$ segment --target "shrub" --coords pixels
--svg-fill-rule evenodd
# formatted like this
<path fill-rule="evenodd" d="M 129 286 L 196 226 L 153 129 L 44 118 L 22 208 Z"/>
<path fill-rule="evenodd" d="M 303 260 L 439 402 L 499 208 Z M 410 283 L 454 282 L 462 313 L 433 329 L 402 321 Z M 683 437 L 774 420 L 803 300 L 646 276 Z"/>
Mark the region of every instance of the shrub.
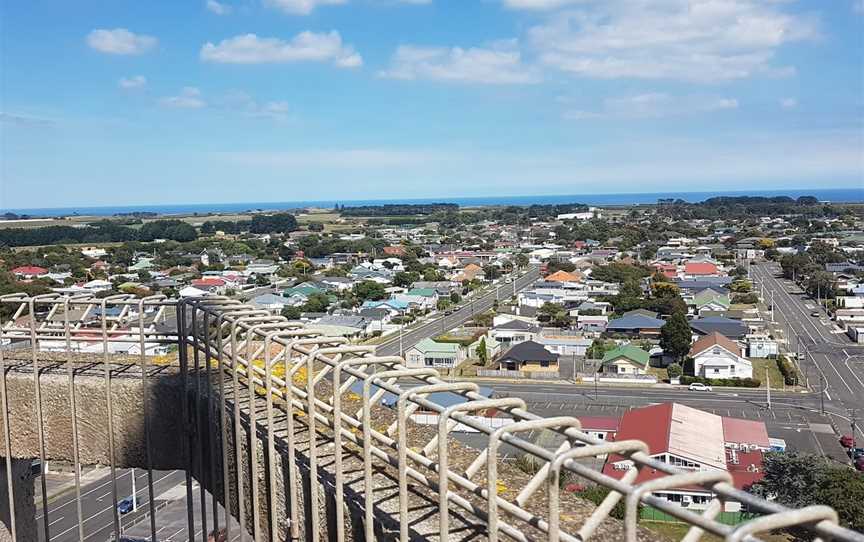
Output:
<path fill-rule="evenodd" d="M 778 369 L 784 378 L 785 384 L 792 386 L 798 384 L 798 374 L 796 369 L 785 356 L 778 356 L 776 359 Z"/>
<path fill-rule="evenodd" d="M 761 380 L 749 378 L 739 379 L 712 379 L 700 377 L 686 376 L 682 376 L 679 381 L 683 385 L 688 385 L 692 383 L 702 383 L 711 386 L 735 387 L 758 388 L 761 384 Z"/>

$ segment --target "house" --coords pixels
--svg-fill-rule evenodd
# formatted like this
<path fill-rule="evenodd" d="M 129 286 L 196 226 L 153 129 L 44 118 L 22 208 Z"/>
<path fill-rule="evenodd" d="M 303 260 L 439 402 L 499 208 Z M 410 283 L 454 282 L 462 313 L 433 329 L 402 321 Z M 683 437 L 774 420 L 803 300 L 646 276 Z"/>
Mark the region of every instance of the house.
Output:
<path fill-rule="evenodd" d="M 128 267 L 128 271 L 133 272 L 148 271 L 154 267 L 153 258 L 149 258 L 141 257 L 132 265 Z"/>
<path fill-rule="evenodd" d="M 606 333 L 611 333 L 624 335 L 634 337 L 643 337 L 647 338 L 658 337 L 661 329 L 665 323 L 664 320 L 657 318 L 655 314 L 652 316 L 644 312 L 630 311 L 619 318 L 609 321 L 606 327 Z"/>
<path fill-rule="evenodd" d="M 83 247 L 81 250 L 81 254 L 89 258 L 96 259 L 105 257 L 109 253 L 104 248 L 96 247 L 90 246 L 92 247 Z"/>
<path fill-rule="evenodd" d="M 516 370 L 526 372 L 558 372 L 558 356 L 548 350 L 541 344 L 532 340 L 519 343 L 507 350 L 497 361 L 500 370 Z"/>
<path fill-rule="evenodd" d="M 267 310 L 277 315 L 284 307 L 289 305 L 290 301 L 286 298 L 282 296 L 270 293 L 257 296 L 251 299 L 251 304 L 257 308 Z"/>
<path fill-rule="evenodd" d="M 723 417 L 676 403 L 664 403 L 627 411 L 622 417 L 614 440 L 638 440 L 647 444 L 651 458 L 691 471 L 727 471 L 735 487 L 742 490 L 762 479 L 762 451 L 759 447 L 743 450 L 741 446 L 731 447 L 738 440 L 745 441 L 755 439 L 763 444 L 763 430 L 751 424 L 760 424 L 764 429 L 764 422 L 740 423 L 736 420 L 727 423 Z M 652 495 L 695 511 L 703 511 L 716 497 L 711 491 L 700 486 L 689 486 L 653 491 Z M 607 459 L 603 469 L 603 474 L 620 480 L 632 467 L 633 461 L 613 453 Z M 639 485 L 669 475 L 656 469 L 642 468 L 632 484 Z M 741 512 L 741 503 L 727 499 L 723 504 L 726 512 Z"/>
<path fill-rule="evenodd" d="M 650 359 L 650 354 L 644 350 L 634 345 L 626 344 L 617 347 L 607 352 L 602 359 L 601 364 L 601 370 L 604 374 L 623 375 L 642 375 L 646 373 Z"/>
<path fill-rule="evenodd" d="M 255 275 L 259 275 L 270 276 L 275 274 L 279 267 L 276 263 L 271 260 L 261 259 L 263 260 L 256 260 L 246 266 L 244 274 L 248 276 Z"/>
<path fill-rule="evenodd" d="M 756 334 L 750 334 L 746 335 L 747 353 L 748 357 L 761 358 L 775 358 L 779 353 L 779 348 L 778 341 L 765 333 L 758 333 Z"/>
<path fill-rule="evenodd" d="M 540 329 L 537 325 L 518 319 L 514 319 L 505 323 L 497 325 L 490 329 L 487 333 L 490 339 L 501 344 L 506 348 L 515 344 L 535 339 Z"/>
<path fill-rule="evenodd" d="M 405 247 L 400 245 L 394 246 L 385 246 L 383 249 L 384 254 L 388 256 L 397 257 L 401 257 L 405 255 L 406 251 Z"/>
<path fill-rule="evenodd" d="M 583 332 L 600 333 L 604 332 L 606 330 L 608 323 L 608 316 L 604 315 L 598 315 L 594 316 L 590 315 L 577 315 L 577 328 Z"/>
<path fill-rule="evenodd" d="M 181 289 L 178 293 L 181 298 L 196 297 L 202 297 L 206 296 L 211 295 L 211 292 L 197 288 L 193 286 L 188 286 Z"/>
<path fill-rule="evenodd" d="M 545 281 L 552 282 L 579 282 L 585 277 L 581 273 L 575 272 L 568 272 L 563 270 L 559 270 L 549 275 L 545 278 Z"/>
<path fill-rule="evenodd" d="M 37 266 L 22 266 L 12 269 L 11 272 L 17 277 L 23 279 L 31 279 L 40 277 L 47 274 L 48 270 L 44 268 Z"/>
<path fill-rule="evenodd" d="M 707 277 L 720 277 L 720 272 L 718 268 L 714 263 L 708 262 L 686 262 L 682 274 L 684 279 L 697 279 Z"/>
<path fill-rule="evenodd" d="M 425 338 L 405 351 L 405 355 L 406 363 L 409 368 L 426 367 L 437 367 L 452 368 L 458 365 L 461 361 L 465 359 L 465 353 L 458 343 L 451 343 L 437 342 L 430 338 Z"/>
<path fill-rule="evenodd" d="M 587 350 L 593 342 L 593 339 L 584 337 L 581 333 L 568 332 L 557 328 L 545 328 L 540 333 L 535 340 L 542 345 L 548 350 L 560 356 L 585 356 Z"/>
<path fill-rule="evenodd" d="M 601 440 L 613 440 L 619 428 L 620 422 L 619 418 L 612 416 L 578 416 L 581 426 L 580 431 Z"/>
<path fill-rule="evenodd" d="M 307 329 L 318 331 L 327 336 L 355 337 L 364 334 L 368 328 L 368 323 L 364 317 L 357 315 L 325 315 L 313 323 L 308 325 Z"/>
<path fill-rule="evenodd" d="M 433 309 L 436 307 L 439 296 L 436 290 L 427 288 L 414 288 L 403 294 L 397 294 L 394 299 L 416 306 L 421 310 Z"/>
<path fill-rule="evenodd" d="M 223 278 L 206 277 L 205 278 L 197 279 L 191 281 L 191 286 L 202 290 L 206 289 L 214 292 L 218 294 L 224 294 L 227 288 L 227 283 Z"/>
<path fill-rule="evenodd" d="M 317 282 L 328 290 L 334 290 L 340 292 L 350 290 L 356 282 L 352 278 L 333 276 L 326 276 L 318 279 Z"/>
<path fill-rule="evenodd" d="M 690 326 L 696 335 L 705 336 L 717 332 L 726 337 L 735 340 L 743 340 L 750 331 L 748 326 L 741 321 L 725 317 L 713 316 L 696 319 L 690 322 Z"/>
<path fill-rule="evenodd" d="M 710 288 L 706 288 L 698 292 L 690 298 L 687 302 L 693 313 L 700 315 L 704 315 L 708 313 L 715 315 L 719 313 L 725 313 L 730 307 L 730 301 L 728 293 Z"/>
<path fill-rule="evenodd" d="M 84 289 L 90 292 L 100 292 L 112 290 L 113 284 L 107 280 L 97 279 L 88 282 L 81 285 Z"/>
<path fill-rule="evenodd" d="M 742 356 L 742 346 L 717 332 L 714 332 L 697 340 L 691 347 L 689 355 L 693 360 L 693 369 L 694 375 L 706 378 L 752 378 L 753 371 L 752 364 L 749 360 Z"/>
<path fill-rule="evenodd" d="M 460 271 L 453 275 L 451 279 L 455 282 L 461 283 L 464 281 L 471 281 L 484 278 L 484 272 L 482 267 L 474 263 L 469 263 Z"/>
<path fill-rule="evenodd" d="M 367 333 L 371 333 L 375 331 L 383 331 L 385 325 L 389 324 L 393 316 L 393 312 L 384 307 L 374 308 L 369 307 L 365 308 L 361 308 L 357 313 L 368 321 Z"/>

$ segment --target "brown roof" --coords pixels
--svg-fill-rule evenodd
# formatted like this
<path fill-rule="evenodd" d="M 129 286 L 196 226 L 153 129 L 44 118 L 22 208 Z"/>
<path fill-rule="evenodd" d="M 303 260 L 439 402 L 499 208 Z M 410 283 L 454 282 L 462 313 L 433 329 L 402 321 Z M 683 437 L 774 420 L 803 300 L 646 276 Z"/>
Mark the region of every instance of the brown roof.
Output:
<path fill-rule="evenodd" d="M 736 355 L 740 355 L 740 346 L 734 341 L 717 332 L 714 332 L 701 338 L 692 345 L 689 354 L 690 356 L 694 356 L 716 345 L 721 347 Z"/>
<path fill-rule="evenodd" d="M 563 270 L 560 270 L 548 276 L 547 276 L 545 280 L 551 282 L 579 282 L 583 275 L 575 273 L 570 273 Z"/>

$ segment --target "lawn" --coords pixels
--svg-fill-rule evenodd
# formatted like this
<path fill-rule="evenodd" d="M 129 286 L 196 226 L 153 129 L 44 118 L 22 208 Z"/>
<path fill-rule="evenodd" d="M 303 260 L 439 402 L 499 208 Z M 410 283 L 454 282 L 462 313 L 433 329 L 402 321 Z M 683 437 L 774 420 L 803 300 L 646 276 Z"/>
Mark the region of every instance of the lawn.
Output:
<path fill-rule="evenodd" d="M 750 360 L 753 366 L 753 378 L 758 379 L 761 383 L 761 387 L 766 387 L 766 373 L 770 380 L 771 389 L 784 389 L 784 380 L 777 366 L 776 360 L 764 358 L 751 358 Z"/>

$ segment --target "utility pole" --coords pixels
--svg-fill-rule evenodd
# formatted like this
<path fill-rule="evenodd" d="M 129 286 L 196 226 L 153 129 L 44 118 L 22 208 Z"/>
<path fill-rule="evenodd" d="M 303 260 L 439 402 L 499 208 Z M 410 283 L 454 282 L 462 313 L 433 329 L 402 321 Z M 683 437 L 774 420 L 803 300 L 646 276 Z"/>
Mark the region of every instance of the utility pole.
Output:
<path fill-rule="evenodd" d="M 825 415 L 824 399 L 825 393 L 825 383 L 824 376 L 821 372 L 820 374 L 821 390 L 820 396 L 821 410 L 821 415 Z"/>
<path fill-rule="evenodd" d="M 856 446 L 856 438 L 855 433 L 857 424 L 857 420 L 856 416 L 857 412 L 856 408 L 849 409 L 850 417 L 850 422 L 852 441 L 852 448 L 854 449 Z"/>
<path fill-rule="evenodd" d="M 399 341 L 399 347 L 400 357 L 404 356 L 403 341 L 403 334 L 404 322 L 405 312 L 403 309 L 400 313 Z"/>
<path fill-rule="evenodd" d="M 766 370 L 766 393 L 767 407 L 770 411 L 771 407 L 770 384 L 770 377 Z"/>
<path fill-rule="evenodd" d="M 133 512 L 137 512 L 138 508 L 137 495 L 136 487 L 135 470 L 134 466 L 131 470 L 132 484 L 132 496 Z"/>
<path fill-rule="evenodd" d="M 771 320 L 772 324 L 775 323 L 775 292 L 773 289 L 771 292 Z"/>

